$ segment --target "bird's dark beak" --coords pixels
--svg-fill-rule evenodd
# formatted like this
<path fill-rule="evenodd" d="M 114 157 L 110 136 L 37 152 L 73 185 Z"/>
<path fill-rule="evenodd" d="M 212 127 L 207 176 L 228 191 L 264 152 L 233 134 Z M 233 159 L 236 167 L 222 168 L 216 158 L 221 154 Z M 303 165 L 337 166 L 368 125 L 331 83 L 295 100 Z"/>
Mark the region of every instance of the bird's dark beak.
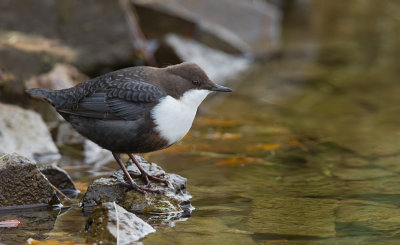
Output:
<path fill-rule="evenodd" d="M 211 87 L 211 91 L 222 92 L 232 92 L 232 88 L 231 90 L 230 88 L 219 85 L 216 84 L 212 89 Z"/>

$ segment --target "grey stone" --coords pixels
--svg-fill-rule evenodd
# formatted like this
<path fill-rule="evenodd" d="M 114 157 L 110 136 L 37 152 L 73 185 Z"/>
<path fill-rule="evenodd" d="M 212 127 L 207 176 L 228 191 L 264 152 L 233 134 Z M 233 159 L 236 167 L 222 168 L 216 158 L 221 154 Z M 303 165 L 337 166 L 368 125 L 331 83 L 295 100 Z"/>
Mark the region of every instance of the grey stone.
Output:
<path fill-rule="evenodd" d="M 196 63 L 205 70 L 207 74 L 212 80 L 222 84 L 227 80 L 234 77 L 239 73 L 245 71 L 249 66 L 251 61 L 243 56 L 228 54 L 218 50 L 210 48 L 193 39 L 185 38 L 173 34 L 169 34 L 166 36 L 165 43 L 172 48 L 178 57 L 183 61 L 187 61 Z"/>
<path fill-rule="evenodd" d="M 0 152 L 10 153 L 11 152 L 17 152 L 22 155 L 39 161 L 43 156 L 49 161 L 60 158 L 57 148 L 53 141 L 46 125 L 39 114 L 33 111 L 23 109 L 17 106 L 12 105 L 0 104 Z"/>
<path fill-rule="evenodd" d="M 150 0 L 133 0 L 143 31 L 150 37 L 155 37 L 161 40 L 163 36 L 169 33 L 173 33 L 194 39 L 212 48 L 231 54 L 251 54 L 268 53 L 272 51 L 276 51 L 280 43 L 280 28 L 281 14 L 279 8 L 263 1 L 253 1 L 249 3 L 245 1 L 224 0 L 218 1 L 207 0 L 203 1 L 187 0 L 170 0 L 164 1 Z M 209 11 L 217 9 L 219 11 Z"/>
<path fill-rule="evenodd" d="M 50 165 L 44 165 L 39 167 L 40 172 L 44 174 L 49 181 L 62 192 L 66 195 L 70 197 L 75 197 L 78 193 L 79 192 L 76 187 L 74 183 L 68 173 L 54 164 Z"/>
<path fill-rule="evenodd" d="M 20 155 L 14 153 L 10 154 L 4 154 L 0 154 L 0 208 L 14 208 L 36 206 L 42 206 L 55 205 L 60 203 L 60 201 L 47 179 L 39 170 L 36 164 L 28 159 Z"/>
<path fill-rule="evenodd" d="M 155 232 L 154 228 L 142 220 L 134 214 L 127 211 L 117 204 L 110 202 L 99 204 L 87 220 L 86 230 L 89 235 L 87 242 L 116 242 L 121 245 L 126 244 L 130 244 L 142 238 L 150 233 Z"/>
<path fill-rule="evenodd" d="M 84 2 L 77 0 L 68 0 L 54 1 L 50 0 L 38 1 L 23 0 L 19 1 L 0 1 L 0 58 L 0 85 L 0 101 L 10 103 L 16 103 L 30 106 L 34 104 L 24 92 L 24 83 L 33 77 L 50 71 L 56 63 L 69 63 L 90 74 L 98 74 L 100 70 L 125 64 L 131 64 L 137 59 L 127 27 L 123 12 L 118 2 L 105 0 Z"/>
<path fill-rule="evenodd" d="M 186 191 L 186 179 L 178 175 L 167 173 L 154 163 L 149 163 L 140 157 L 136 156 L 136 158 L 144 169 L 151 175 L 165 174 L 163 178 L 169 182 L 168 186 L 157 182 L 151 181 L 152 187 L 164 191 L 164 193 L 160 194 L 146 193 L 145 195 L 134 190 L 130 190 L 119 183 L 125 182 L 122 170 L 117 170 L 110 178 L 101 178 L 94 181 L 89 187 L 83 198 L 83 207 L 85 208 L 92 207 L 103 202 L 115 201 L 127 210 L 139 213 L 152 214 L 162 214 L 175 215 L 178 217 L 183 214 L 185 215 L 191 212 L 192 208 L 189 201 L 191 197 Z M 127 167 L 128 171 L 139 172 L 136 166 L 130 161 Z M 144 184 L 141 178 L 135 178 L 134 180 L 140 185 Z"/>
<path fill-rule="evenodd" d="M 0 8 L 3 12 L 0 16 L 0 29 L 5 33 L 10 32 L 27 34 L 32 36 L 30 44 L 38 46 L 32 51 L 43 51 L 52 53 L 60 57 L 64 60 L 71 62 L 86 70 L 89 70 L 96 66 L 126 62 L 130 62 L 134 53 L 133 47 L 127 29 L 123 13 L 117 1 L 93 0 L 83 2 L 76 0 L 65 0 L 57 1 L 47 0 L 36 2 L 27 0 L 19 1 L 4 1 L 0 2 Z M 14 47 L 27 49 L 23 45 L 23 40 L 14 40 Z M 62 52 L 58 51 L 59 49 L 68 51 Z M 19 15 L 19 19 L 14 17 Z M 53 49 L 46 48 L 46 46 Z M 57 49 L 54 48 L 62 46 Z"/>
<path fill-rule="evenodd" d="M 38 76 L 33 77 L 27 81 L 26 80 L 25 86 L 27 89 L 36 88 L 47 88 L 56 90 L 69 88 L 89 79 L 87 76 L 82 73 L 75 67 L 69 64 L 63 63 L 56 63 L 51 71 L 47 73 L 42 74 Z"/>
<path fill-rule="evenodd" d="M 199 21 L 201 27 L 204 31 L 197 36 L 198 40 L 206 44 L 212 43 L 208 34 L 211 33 L 223 40 L 241 49 L 243 53 L 250 53 L 254 54 L 267 53 L 275 51 L 279 48 L 281 32 L 280 28 L 281 24 L 281 13 L 279 8 L 262 0 L 245 1 L 239 0 L 221 0 L 217 1 L 211 0 L 176 0 L 180 4 L 196 16 Z M 218 11 L 209 11 L 214 9 L 218 9 Z"/>

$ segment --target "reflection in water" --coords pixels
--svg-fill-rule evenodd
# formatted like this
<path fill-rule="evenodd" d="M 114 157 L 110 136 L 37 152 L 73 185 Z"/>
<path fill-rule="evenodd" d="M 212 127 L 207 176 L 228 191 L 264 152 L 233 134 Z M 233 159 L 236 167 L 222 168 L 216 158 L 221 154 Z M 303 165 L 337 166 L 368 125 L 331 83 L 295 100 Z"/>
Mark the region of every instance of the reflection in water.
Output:
<path fill-rule="evenodd" d="M 399 66 L 399 38 L 396 31 L 400 26 L 397 16 L 400 5 L 397 1 L 386 1 L 378 6 L 369 1 L 310 1 L 308 9 L 292 8 L 285 18 L 283 51 L 279 58 L 258 65 L 250 72 L 242 77 L 234 92 L 221 101 L 218 97 L 208 105 L 207 115 L 197 120 L 191 133 L 182 144 L 168 151 L 150 154 L 150 159 L 163 163 L 169 171 L 176 171 L 189 179 L 189 190 L 194 196 L 193 204 L 197 209 L 188 221 L 145 238 L 144 242 L 155 243 L 166 239 L 170 242 L 187 242 L 223 244 L 250 244 L 265 241 L 304 243 L 342 242 L 347 243 L 383 241 L 388 242 L 400 239 L 400 210 L 398 206 L 400 198 L 400 131 Z"/>
<path fill-rule="evenodd" d="M 17 220 L 22 223 L 17 227 L 4 227 L 0 228 L 0 243 L 4 242 L 8 244 L 21 244 L 26 242 L 28 238 L 31 238 L 41 240 L 47 239 L 48 237 L 47 233 L 53 230 L 57 217 L 61 213 L 61 209 L 49 209 L 46 207 L 42 208 L 34 208 L 15 210 L 4 210 L 0 211 L 0 221 L 11 220 Z"/>
<path fill-rule="evenodd" d="M 193 196 L 192 203 L 196 208 L 187 222 L 176 222 L 174 227 L 161 226 L 158 231 L 142 240 L 146 244 L 253 244 L 271 241 L 298 244 L 337 242 L 348 244 L 382 241 L 396 243 L 400 237 L 400 210 L 398 206 L 400 199 L 400 100 L 399 65 L 400 41 L 398 36 L 400 1 L 388 0 L 375 5 L 375 1 L 295 1 L 301 6 L 288 6 L 284 17 L 282 53 L 272 60 L 254 66 L 251 71 L 237 79 L 235 92 L 224 97 L 219 96 L 208 100 L 189 135 L 181 143 L 166 150 L 145 155 L 147 159 L 161 164 L 167 172 L 173 172 L 188 178 L 188 190 Z M 49 235 L 52 239 L 81 241 L 83 235 L 79 233 L 84 219 L 77 207 L 58 220 L 54 231 Z M 76 181 L 88 183 L 94 178 L 85 166 L 77 164 L 68 170 Z M 115 163 L 111 163 L 101 170 L 108 171 L 115 168 Z"/>

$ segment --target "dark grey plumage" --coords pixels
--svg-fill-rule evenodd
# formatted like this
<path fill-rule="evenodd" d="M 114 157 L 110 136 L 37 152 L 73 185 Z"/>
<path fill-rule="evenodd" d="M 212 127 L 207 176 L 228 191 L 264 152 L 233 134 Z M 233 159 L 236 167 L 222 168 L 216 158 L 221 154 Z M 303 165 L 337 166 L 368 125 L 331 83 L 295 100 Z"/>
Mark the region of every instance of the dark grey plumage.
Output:
<path fill-rule="evenodd" d="M 31 96 L 43 99 L 50 103 L 77 131 L 102 147 L 111 151 L 131 183 L 131 187 L 141 192 L 154 190 L 137 186 L 126 171 L 125 167 L 121 161 L 118 153 L 127 153 L 140 169 L 145 179 L 150 178 L 157 181 L 166 182 L 156 177 L 151 176 L 144 172 L 131 153 L 143 153 L 157 150 L 168 147 L 171 143 L 160 135 L 159 131 L 155 130 L 156 126 L 152 117 L 152 110 L 164 97 L 169 96 L 178 100 L 185 92 L 198 89 L 203 90 L 229 92 L 230 89 L 213 83 L 201 68 L 192 63 L 183 63 L 178 65 L 163 68 L 143 67 L 132 67 L 109 73 L 87 81 L 68 89 L 54 90 L 38 88 L 26 90 Z"/>

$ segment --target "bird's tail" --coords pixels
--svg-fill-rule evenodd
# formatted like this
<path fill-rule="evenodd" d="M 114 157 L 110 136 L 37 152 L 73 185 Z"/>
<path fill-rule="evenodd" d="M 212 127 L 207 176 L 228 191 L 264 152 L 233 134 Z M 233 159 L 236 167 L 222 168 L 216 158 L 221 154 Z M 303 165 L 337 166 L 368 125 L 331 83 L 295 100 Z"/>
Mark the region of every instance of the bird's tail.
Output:
<path fill-rule="evenodd" d="M 46 101 L 54 106 L 55 92 L 54 90 L 42 88 L 35 88 L 26 90 L 24 91 L 27 93 L 34 98 L 38 98 Z"/>

